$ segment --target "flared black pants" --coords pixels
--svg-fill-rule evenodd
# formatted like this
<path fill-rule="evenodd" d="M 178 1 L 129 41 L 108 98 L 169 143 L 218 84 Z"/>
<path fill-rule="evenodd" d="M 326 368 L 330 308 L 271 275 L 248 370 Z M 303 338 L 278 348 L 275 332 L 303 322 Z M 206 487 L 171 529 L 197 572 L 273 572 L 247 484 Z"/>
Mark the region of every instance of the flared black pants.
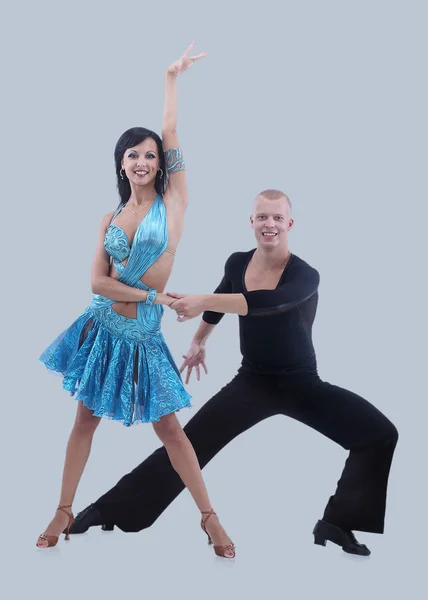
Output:
<path fill-rule="evenodd" d="M 196 452 L 201 469 L 234 438 L 263 420 L 274 415 L 282 414 L 304 423 L 350 451 L 335 493 L 329 500 L 322 518 L 345 529 L 379 533 L 383 533 L 388 479 L 393 455 L 398 438 L 397 429 L 379 410 L 358 395 L 321 380 L 315 371 L 279 374 L 261 374 L 242 365 L 235 378 L 206 403 L 183 428 Z M 114 524 L 124 531 L 133 532 L 149 527 L 185 487 L 171 465 L 165 447 L 160 447 L 95 503 L 101 513 L 104 522 Z"/>

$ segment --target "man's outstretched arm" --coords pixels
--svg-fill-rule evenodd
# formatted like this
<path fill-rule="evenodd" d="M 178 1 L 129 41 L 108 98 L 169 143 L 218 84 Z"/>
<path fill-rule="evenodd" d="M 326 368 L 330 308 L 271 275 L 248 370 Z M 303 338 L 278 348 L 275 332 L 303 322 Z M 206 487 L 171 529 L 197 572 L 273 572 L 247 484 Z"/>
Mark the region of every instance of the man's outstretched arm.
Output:
<path fill-rule="evenodd" d="M 306 266 L 290 270 L 286 281 L 275 289 L 266 289 L 247 291 L 240 293 L 219 293 L 204 295 L 192 295 L 182 296 L 176 295 L 177 300 L 171 304 L 171 308 L 177 311 L 179 321 L 184 321 L 197 316 L 205 310 L 203 319 L 211 323 L 217 322 L 215 315 L 219 314 L 221 319 L 224 313 L 232 313 L 244 316 L 265 316 L 288 311 L 309 299 L 317 291 L 320 279 L 317 271 L 311 267 Z"/>

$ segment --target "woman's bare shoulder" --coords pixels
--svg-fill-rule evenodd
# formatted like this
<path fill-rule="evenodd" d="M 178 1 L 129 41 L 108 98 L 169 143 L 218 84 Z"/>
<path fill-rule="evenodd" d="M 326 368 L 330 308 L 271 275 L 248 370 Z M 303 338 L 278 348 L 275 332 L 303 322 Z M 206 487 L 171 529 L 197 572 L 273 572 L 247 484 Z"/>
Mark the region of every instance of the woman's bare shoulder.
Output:
<path fill-rule="evenodd" d="M 113 210 L 104 215 L 101 222 L 101 227 L 104 228 L 108 227 L 110 224 L 113 217 L 116 212 L 116 210 Z"/>

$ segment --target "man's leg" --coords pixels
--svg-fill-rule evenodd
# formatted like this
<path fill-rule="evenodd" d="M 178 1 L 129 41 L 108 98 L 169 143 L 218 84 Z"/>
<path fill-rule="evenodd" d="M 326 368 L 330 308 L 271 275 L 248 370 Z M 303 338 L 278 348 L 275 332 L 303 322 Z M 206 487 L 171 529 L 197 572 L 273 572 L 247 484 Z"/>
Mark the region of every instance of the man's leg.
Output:
<path fill-rule="evenodd" d="M 360 396 L 349 391 L 322 381 L 316 377 L 309 377 L 296 383 L 283 385 L 283 404 L 282 413 L 308 425 L 339 444 L 344 448 L 350 451 L 335 494 L 330 498 L 324 513 L 323 520 L 348 532 L 355 530 L 377 533 L 383 533 L 388 479 L 393 455 L 398 438 L 398 433 L 394 425 L 376 408 Z M 323 542 L 320 535 L 317 542 Z"/>
<path fill-rule="evenodd" d="M 349 391 L 331 385 L 325 392 L 349 405 L 349 414 L 342 415 L 335 426 L 343 431 L 337 433 L 343 447 L 350 450 L 343 472 L 338 482 L 335 494 L 331 496 L 325 509 L 323 519 L 345 529 L 355 530 L 382 534 L 384 530 L 388 481 L 393 457 L 398 438 L 398 431 L 392 422 L 370 403 Z"/>
<path fill-rule="evenodd" d="M 195 450 L 201 469 L 223 448 L 234 438 L 259 422 L 277 413 L 276 408 L 266 392 L 265 380 L 259 376 L 240 372 L 234 379 L 204 405 L 183 428 Z M 146 460 L 125 476 L 110 490 L 93 504 L 99 510 L 101 523 L 115 524 L 124 531 L 139 531 L 152 525 L 160 515 L 184 488 L 184 484 L 172 466 L 163 446 L 151 454 Z M 76 522 L 75 532 L 80 532 Z"/>

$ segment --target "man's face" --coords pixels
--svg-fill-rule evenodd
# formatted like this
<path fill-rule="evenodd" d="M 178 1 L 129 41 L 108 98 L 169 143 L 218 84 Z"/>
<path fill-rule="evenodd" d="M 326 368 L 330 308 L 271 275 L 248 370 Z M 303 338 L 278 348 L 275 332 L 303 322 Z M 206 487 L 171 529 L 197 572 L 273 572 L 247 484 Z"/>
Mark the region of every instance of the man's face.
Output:
<path fill-rule="evenodd" d="M 258 195 L 254 203 L 253 212 L 250 218 L 250 223 L 254 230 L 258 246 L 262 248 L 285 246 L 287 242 L 288 232 L 291 228 L 294 222 L 290 215 L 290 205 L 285 197 L 274 200 L 270 200 Z"/>

